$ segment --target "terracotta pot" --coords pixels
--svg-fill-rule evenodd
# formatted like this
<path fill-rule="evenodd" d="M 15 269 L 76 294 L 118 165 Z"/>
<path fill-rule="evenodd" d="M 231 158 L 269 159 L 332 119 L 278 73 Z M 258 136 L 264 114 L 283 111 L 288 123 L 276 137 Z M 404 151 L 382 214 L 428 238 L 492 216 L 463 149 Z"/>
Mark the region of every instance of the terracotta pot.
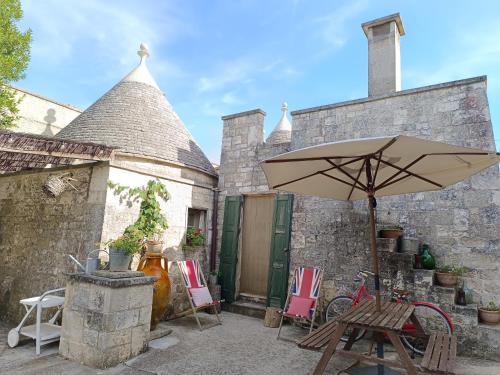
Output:
<path fill-rule="evenodd" d="M 497 324 L 500 320 L 500 312 L 499 310 L 495 311 L 487 310 L 480 308 L 479 309 L 479 317 L 481 321 L 487 324 L 493 325 Z"/>
<path fill-rule="evenodd" d="M 458 276 L 454 274 L 450 273 L 440 272 L 436 272 L 435 274 L 438 282 L 441 286 L 448 287 L 453 287 L 457 284 L 458 278 Z"/>
<path fill-rule="evenodd" d="M 399 229 L 382 229 L 384 230 L 380 230 L 380 237 L 383 238 L 398 238 L 403 235 L 403 230 Z"/>
<path fill-rule="evenodd" d="M 151 321 L 151 330 L 154 330 L 165 312 L 169 302 L 171 293 L 171 284 L 168 273 L 168 260 L 160 253 L 153 253 L 147 252 L 140 260 L 137 270 L 143 272 L 148 276 L 152 276 L 157 278 L 154 285 Z M 162 266 L 162 259 L 164 259 L 164 266 Z"/>
<path fill-rule="evenodd" d="M 148 240 L 146 243 L 147 252 L 156 253 L 160 253 L 162 252 L 163 242 L 159 241 Z"/>

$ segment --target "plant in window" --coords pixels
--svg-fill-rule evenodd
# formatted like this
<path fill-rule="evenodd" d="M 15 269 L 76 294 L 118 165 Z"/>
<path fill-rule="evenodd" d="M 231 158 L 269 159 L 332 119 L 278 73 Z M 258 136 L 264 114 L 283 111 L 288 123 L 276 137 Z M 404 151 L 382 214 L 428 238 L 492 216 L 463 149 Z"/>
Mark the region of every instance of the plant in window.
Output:
<path fill-rule="evenodd" d="M 186 234 L 186 242 L 188 246 L 202 246 L 204 243 L 204 239 L 205 239 L 201 228 L 188 227 Z"/>

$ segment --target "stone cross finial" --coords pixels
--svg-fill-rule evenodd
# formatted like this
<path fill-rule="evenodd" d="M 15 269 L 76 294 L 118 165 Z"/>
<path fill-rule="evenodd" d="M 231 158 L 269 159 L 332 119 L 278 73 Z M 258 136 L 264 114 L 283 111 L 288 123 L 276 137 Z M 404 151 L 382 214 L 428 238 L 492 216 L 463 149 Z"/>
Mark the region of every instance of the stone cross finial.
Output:
<path fill-rule="evenodd" d="M 139 51 L 137 51 L 137 53 L 140 57 L 141 61 L 140 60 L 141 64 L 145 59 L 146 58 L 150 56 L 149 51 L 147 44 L 143 43 L 141 43 L 140 46 Z"/>
<path fill-rule="evenodd" d="M 285 113 L 288 111 L 288 106 L 286 102 L 283 102 L 281 107 L 281 111 Z"/>

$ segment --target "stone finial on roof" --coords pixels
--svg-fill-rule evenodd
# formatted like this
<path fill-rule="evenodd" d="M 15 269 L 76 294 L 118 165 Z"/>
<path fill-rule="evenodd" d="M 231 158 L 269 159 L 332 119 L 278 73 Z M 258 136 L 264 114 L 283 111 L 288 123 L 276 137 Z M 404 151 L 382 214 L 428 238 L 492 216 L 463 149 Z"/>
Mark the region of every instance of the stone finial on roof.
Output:
<path fill-rule="evenodd" d="M 140 57 L 141 58 L 140 63 L 142 63 L 145 59 L 146 58 L 150 56 L 149 51 L 147 44 L 143 43 L 141 43 L 140 46 L 139 51 L 137 51 L 137 53 Z"/>
<path fill-rule="evenodd" d="M 266 143 L 273 144 L 286 143 L 291 141 L 291 132 L 292 128 L 287 116 L 288 106 L 286 102 L 283 102 L 281 108 L 282 116 L 278 123 L 268 138 L 267 137 Z"/>
<path fill-rule="evenodd" d="M 160 159 L 179 165 L 197 169 L 212 175 L 216 175 L 214 168 L 193 138 L 160 89 L 148 69 L 145 60 L 150 55 L 147 45 L 141 43 L 138 53 L 141 62 L 123 79 L 57 134 L 57 138 L 75 140 L 81 142 L 92 142 L 120 148 L 120 153 L 127 153 Z"/>
<path fill-rule="evenodd" d="M 149 48 L 146 43 L 141 43 L 139 49 L 137 53 L 140 57 L 140 61 L 138 66 L 133 70 L 124 78 L 123 77 L 122 82 L 138 82 L 145 83 L 156 88 L 156 89 L 160 90 L 160 89 L 154 78 L 152 76 L 145 62 L 146 58 L 150 56 Z"/>

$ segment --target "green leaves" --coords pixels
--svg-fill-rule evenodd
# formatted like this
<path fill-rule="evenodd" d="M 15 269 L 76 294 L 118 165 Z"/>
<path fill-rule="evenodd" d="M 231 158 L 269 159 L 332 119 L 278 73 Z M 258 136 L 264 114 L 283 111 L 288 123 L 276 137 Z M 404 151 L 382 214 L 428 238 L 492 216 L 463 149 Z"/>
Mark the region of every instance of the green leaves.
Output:
<path fill-rule="evenodd" d="M 126 201 L 129 207 L 134 203 L 140 201 L 140 205 L 139 216 L 135 223 L 126 229 L 125 233 L 135 231 L 142 233 L 142 241 L 152 239 L 161 235 L 168 227 L 167 219 L 161 212 L 160 203 L 158 199 L 162 200 L 166 202 L 170 197 L 165 185 L 158 179 L 148 181 L 146 186 L 133 188 L 108 181 L 108 186 L 114 190 L 114 194 L 119 196 L 121 202 Z"/>
<path fill-rule="evenodd" d="M 32 39 L 32 34 L 30 28 L 24 32 L 19 31 L 16 23 L 22 18 L 22 8 L 19 0 L 1 0 L 0 3 L 0 104 L 0 128 L 9 128 L 14 127 L 18 112 L 17 106 L 22 98 L 16 97 L 15 93 L 7 84 L 24 78 L 24 72 L 28 65 L 30 58 L 30 46 Z"/>

